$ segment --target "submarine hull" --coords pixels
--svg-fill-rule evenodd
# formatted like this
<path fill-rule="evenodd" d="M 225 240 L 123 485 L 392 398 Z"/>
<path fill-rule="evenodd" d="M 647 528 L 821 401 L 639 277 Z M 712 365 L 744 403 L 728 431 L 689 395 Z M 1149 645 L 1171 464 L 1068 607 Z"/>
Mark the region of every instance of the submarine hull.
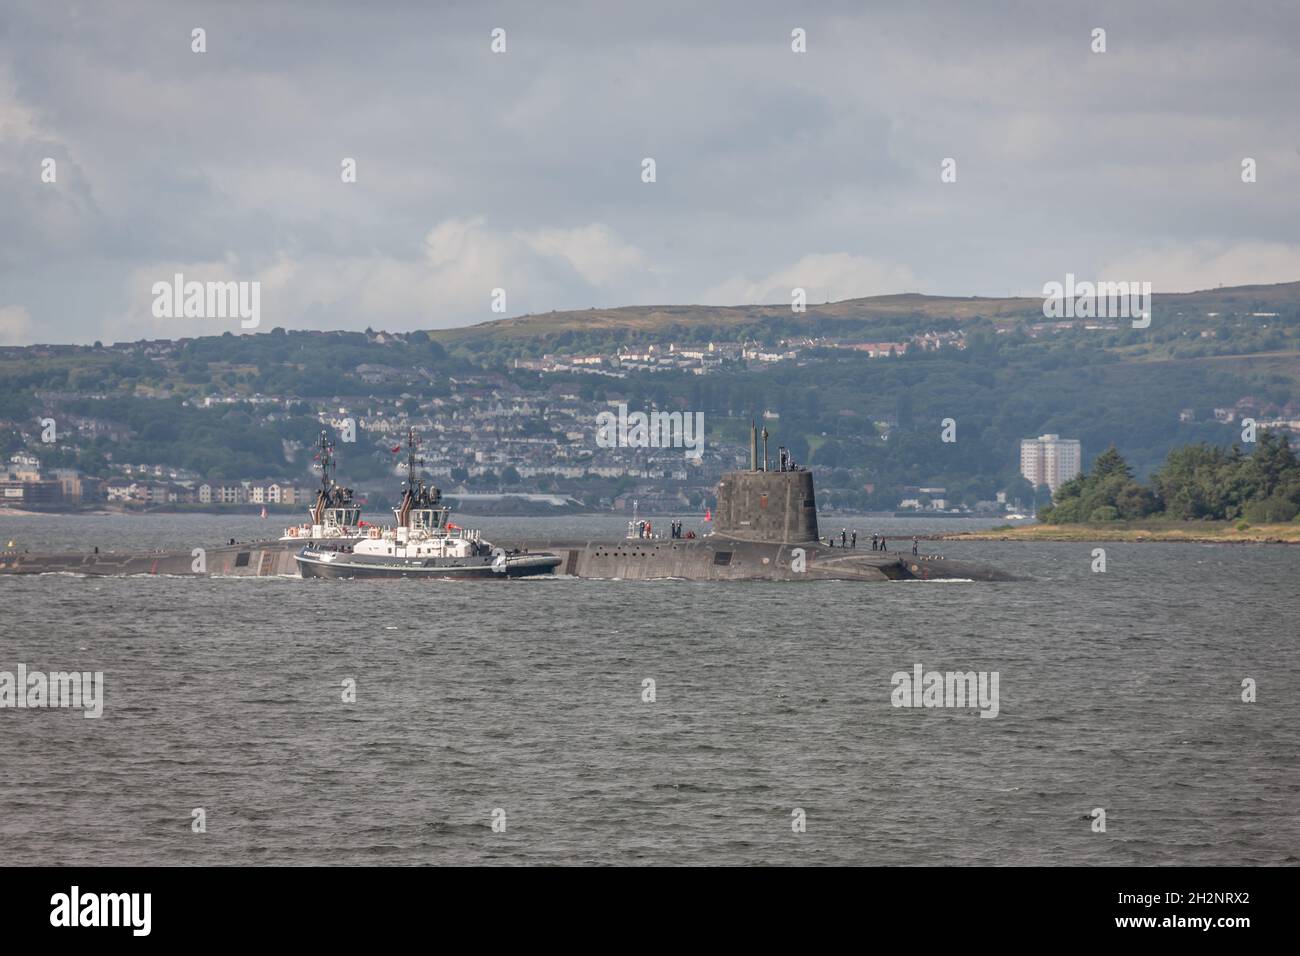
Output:
<path fill-rule="evenodd" d="M 725 473 L 719 483 L 714 534 L 701 538 L 630 538 L 615 542 L 554 540 L 515 543 L 513 548 L 548 553 L 559 558 L 556 574 L 585 578 L 639 580 L 673 578 L 704 581 L 753 580 L 848 580 L 870 582 L 910 580 L 1014 581 L 1013 577 L 993 568 L 926 555 L 829 547 L 820 541 L 812 473 L 793 465 L 782 450 L 779 470 L 767 470 L 766 430 L 762 468 L 757 467 L 757 432 L 751 429 L 751 470 Z M 190 551 L 127 555 L 50 555 L 0 554 L 0 573 L 150 574 L 260 576 L 299 575 L 295 554 L 304 541 L 270 541 L 206 549 L 202 565 Z M 317 569 L 304 567 L 304 575 Z"/>
<path fill-rule="evenodd" d="M 942 556 L 830 547 L 820 541 L 813 475 L 790 462 L 785 451 L 781 451 L 779 470 L 767 470 L 766 429 L 764 433 L 763 468 L 758 468 L 756 429 L 751 429 L 751 469 L 724 473 L 718 486 L 714 533 L 701 538 L 630 538 L 615 542 L 551 540 L 525 543 L 524 548 L 551 551 L 563 559 L 557 572 L 574 577 L 643 580 L 667 578 L 707 581 L 748 580 L 845 580 L 871 582 L 910 580 L 961 580 L 984 581 L 1012 580 L 1011 576 L 986 566 L 945 560 Z"/>
<path fill-rule="evenodd" d="M 64 573 L 109 576 L 152 575 L 194 576 L 298 576 L 298 569 L 293 555 L 302 546 L 300 541 L 269 540 L 232 546 L 228 545 L 184 551 L 73 553 L 25 554 L 11 551 L 0 553 L 0 574 L 35 574 Z"/>
<path fill-rule="evenodd" d="M 715 581 L 740 580 L 847 580 L 873 582 L 909 580 L 962 580 L 985 581 L 1013 580 L 1010 575 L 981 565 L 947 560 L 939 557 L 833 548 L 815 543 L 792 544 L 750 541 L 714 535 L 700 539 L 632 539 L 616 542 L 546 540 L 526 542 L 526 548 L 552 552 L 562 559 L 556 573 L 575 577 L 631 580 L 676 579 Z"/>
<path fill-rule="evenodd" d="M 632 539 L 615 542 L 561 540 L 531 541 L 514 546 L 552 553 L 560 559 L 554 574 L 588 578 L 642 580 L 672 578 L 715 581 L 760 579 L 773 580 L 850 580 L 874 582 L 906 580 L 1013 580 L 1011 576 L 984 566 L 928 556 L 833 548 L 813 543 L 790 544 L 748 541 L 715 535 L 700 539 Z M 282 576 L 346 576 L 342 574 L 312 574 L 295 560 L 302 542 L 268 541 L 203 549 L 203 560 L 189 551 L 126 553 L 0 554 L 0 574 L 38 574 L 61 573 L 110 576 L 150 575 L 259 577 Z"/>

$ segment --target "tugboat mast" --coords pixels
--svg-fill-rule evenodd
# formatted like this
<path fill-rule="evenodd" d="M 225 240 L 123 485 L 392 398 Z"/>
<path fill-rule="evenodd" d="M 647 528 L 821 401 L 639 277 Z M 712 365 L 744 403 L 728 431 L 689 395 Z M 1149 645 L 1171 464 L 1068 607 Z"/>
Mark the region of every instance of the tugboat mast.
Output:
<path fill-rule="evenodd" d="M 321 486 L 314 507 L 310 510 L 314 526 L 323 523 L 325 510 L 331 498 L 331 490 L 333 486 L 333 472 L 335 467 L 334 450 L 333 444 L 329 439 L 327 431 L 322 430 L 318 440 L 318 456 L 321 466 Z"/>
<path fill-rule="evenodd" d="M 409 428 L 407 443 L 407 464 L 408 472 L 404 491 L 400 506 L 397 510 L 397 523 L 400 528 L 407 525 L 412 508 L 416 506 L 420 496 L 417 490 L 416 466 L 423 461 L 417 457 L 418 443 L 415 436 L 414 428 Z"/>

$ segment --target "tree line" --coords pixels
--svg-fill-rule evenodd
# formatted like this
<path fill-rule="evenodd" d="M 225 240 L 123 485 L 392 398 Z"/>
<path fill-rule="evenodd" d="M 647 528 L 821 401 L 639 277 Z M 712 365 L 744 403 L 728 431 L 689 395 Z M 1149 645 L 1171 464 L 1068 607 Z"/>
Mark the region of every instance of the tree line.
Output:
<path fill-rule="evenodd" d="M 1138 482 L 1121 454 L 1113 445 L 1095 459 L 1091 470 L 1059 486 L 1052 505 L 1038 515 L 1043 522 L 1054 524 L 1134 520 L 1156 517 L 1185 520 L 1243 520 L 1254 523 L 1279 523 L 1294 520 L 1300 511 L 1300 463 L 1285 436 L 1279 432 L 1261 431 L 1253 453 L 1246 454 L 1238 444 L 1228 449 L 1203 442 L 1175 448 L 1146 484 Z"/>

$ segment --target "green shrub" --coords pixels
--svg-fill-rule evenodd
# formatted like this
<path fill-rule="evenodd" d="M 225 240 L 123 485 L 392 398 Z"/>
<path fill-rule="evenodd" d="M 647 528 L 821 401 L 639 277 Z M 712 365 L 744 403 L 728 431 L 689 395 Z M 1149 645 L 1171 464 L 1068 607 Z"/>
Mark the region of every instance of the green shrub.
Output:
<path fill-rule="evenodd" d="M 1243 510 L 1243 517 L 1250 522 L 1258 524 L 1283 523 L 1293 520 L 1300 509 L 1289 499 L 1280 495 L 1274 495 L 1265 499 L 1248 503 Z"/>
<path fill-rule="evenodd" d="M 1095 523 L 1113 521 L 1119 519 L 1119 512 L 1116 507 L 1107 505 L 1095 508 L 1089 515 L 1089 521 Z"/>
<path fill-rule="evenodd" d="M 1079 511 L 1079 498 L 1069 498 L 1040 512 L 1039 517 L 1043 523 L 1053 524 L 1074 523 L 1082 520 Z"/>

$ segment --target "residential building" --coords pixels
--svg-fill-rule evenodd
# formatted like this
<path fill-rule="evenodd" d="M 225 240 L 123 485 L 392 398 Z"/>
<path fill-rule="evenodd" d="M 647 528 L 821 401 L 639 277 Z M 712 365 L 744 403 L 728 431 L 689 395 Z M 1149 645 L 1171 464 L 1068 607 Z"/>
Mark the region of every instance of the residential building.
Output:
<path fill-rule="evenodd" d="M 1047 434 L 1034 439 L 1021 440 L 1020 457 L 1020 472 L 1036 488 L 1045 484 L 1054 493 L 1058 487 L 1081 473 L 1082 467 L 1081 443 L 1076 439 L 1061 439 L 1057 434 Z"/>

